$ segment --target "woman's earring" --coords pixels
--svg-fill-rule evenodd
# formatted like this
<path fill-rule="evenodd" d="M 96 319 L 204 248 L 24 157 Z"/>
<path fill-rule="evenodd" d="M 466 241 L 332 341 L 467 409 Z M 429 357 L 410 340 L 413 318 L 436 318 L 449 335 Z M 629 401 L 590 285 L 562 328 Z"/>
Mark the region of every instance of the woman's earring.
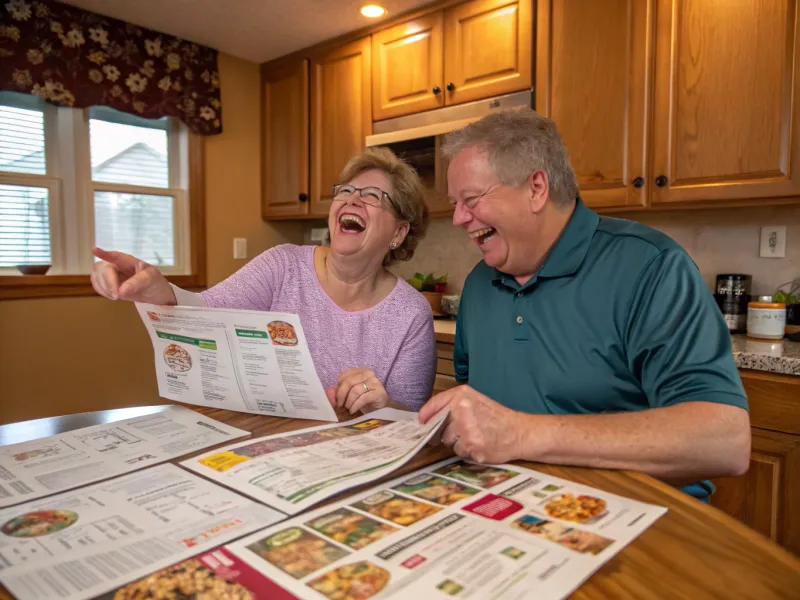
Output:
<path fill-rule="evenodd" d="M 397 244 L 396 242 L 392 242 L 390 245 L 391 250 L 392 249 L 396 249 L 397 248 Z"/>

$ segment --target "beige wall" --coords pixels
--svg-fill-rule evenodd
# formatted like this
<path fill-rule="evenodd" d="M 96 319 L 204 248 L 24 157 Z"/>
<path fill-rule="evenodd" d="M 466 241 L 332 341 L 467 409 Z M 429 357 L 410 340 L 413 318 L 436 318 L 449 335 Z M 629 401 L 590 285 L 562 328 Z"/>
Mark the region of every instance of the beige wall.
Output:
<path fill-rule="evenodd" d="M 781 284 L 800 276 L 800 205 L 789 206 L 670 212 L 666 211 L 621 215 L 663 231 L 683 246 L 696 262 L 709 286 L 713 288 L 716 274 L 733 272 L 752 274 L 754 293 L 771 293 Z M 434 220 L 414 259 L 408 263 L 401 263 L 393 269 L 403 277 L 409 277 L 416 271 L 422 272 L 449 273 L 449 293 L 458 293 L 471 268 L 480 260 L 480 253 L 474 243 L 469 240 L 462 229 L 453 227 L 449 219 Z M 787 225 L 786 259 L 759 258 L 760 227 L 768 225 Z"/>
<path fill-rule="evenodd" d="M 0 423 L 100 409 L 159 403 L 153 370 L 152 348 L 133 306 L 127 303 L 116 303 L 95 297 L 0 301 Z M 205 177 L 207 213 L 208 281 L 213 284 L 236 270 L 246 261 L 232 259 L 232 237 L 248 237 L 250 257 L 280 242 L 302 242 L 302 226 L 298 224 L 267 225 L 260 217 L 260 147 L 259 70 L 256 64 L 221 54 L 219 59 L 222 91 L 224 132 L 205 141 Z"/>

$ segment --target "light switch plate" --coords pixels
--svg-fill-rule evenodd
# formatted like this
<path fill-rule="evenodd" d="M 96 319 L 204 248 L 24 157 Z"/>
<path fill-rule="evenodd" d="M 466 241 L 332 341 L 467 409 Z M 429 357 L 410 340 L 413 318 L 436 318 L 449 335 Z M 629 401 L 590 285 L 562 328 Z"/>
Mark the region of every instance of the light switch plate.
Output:
<path fill-rule="evenodd" d="M 766 226 L 761 228 L 760 257 L 769 258 L 784 258 L 786 250 L 786 226 Z"/>
<path fill-rule="evenodd" d="M 233 259 L 247 259 L 247 238 L 234 238 L 233 243 L 234 241 Z"/>

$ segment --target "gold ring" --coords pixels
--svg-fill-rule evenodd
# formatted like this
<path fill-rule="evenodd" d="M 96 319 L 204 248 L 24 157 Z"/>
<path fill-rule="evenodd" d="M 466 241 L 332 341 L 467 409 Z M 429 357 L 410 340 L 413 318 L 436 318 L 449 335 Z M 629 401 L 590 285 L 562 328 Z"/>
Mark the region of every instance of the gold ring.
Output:
<path fill-rule="evenodd" d="M 366 383 L 364 382 L 362 382 L 363 388 L 364 386 L 365 393 L 370 391 Z"/>

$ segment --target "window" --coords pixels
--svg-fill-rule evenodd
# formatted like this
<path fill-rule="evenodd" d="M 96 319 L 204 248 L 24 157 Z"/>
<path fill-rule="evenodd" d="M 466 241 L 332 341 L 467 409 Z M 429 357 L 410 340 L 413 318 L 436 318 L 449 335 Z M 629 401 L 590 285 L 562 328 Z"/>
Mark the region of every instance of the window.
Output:
<path fill-rule="evenodd" d="M 183 126 L 173 119 L 148 120 L 100 106 L 84 110 L 53 107 L 32 96 L 0 91 L 0 275 L 17 275 L 19 264 L 51 264 L 49 275 L 87 274 L 91 271 L 93 246 L 132 254 L 172 275 L 191 273 L 188 183 L 188 134 Z"/>

